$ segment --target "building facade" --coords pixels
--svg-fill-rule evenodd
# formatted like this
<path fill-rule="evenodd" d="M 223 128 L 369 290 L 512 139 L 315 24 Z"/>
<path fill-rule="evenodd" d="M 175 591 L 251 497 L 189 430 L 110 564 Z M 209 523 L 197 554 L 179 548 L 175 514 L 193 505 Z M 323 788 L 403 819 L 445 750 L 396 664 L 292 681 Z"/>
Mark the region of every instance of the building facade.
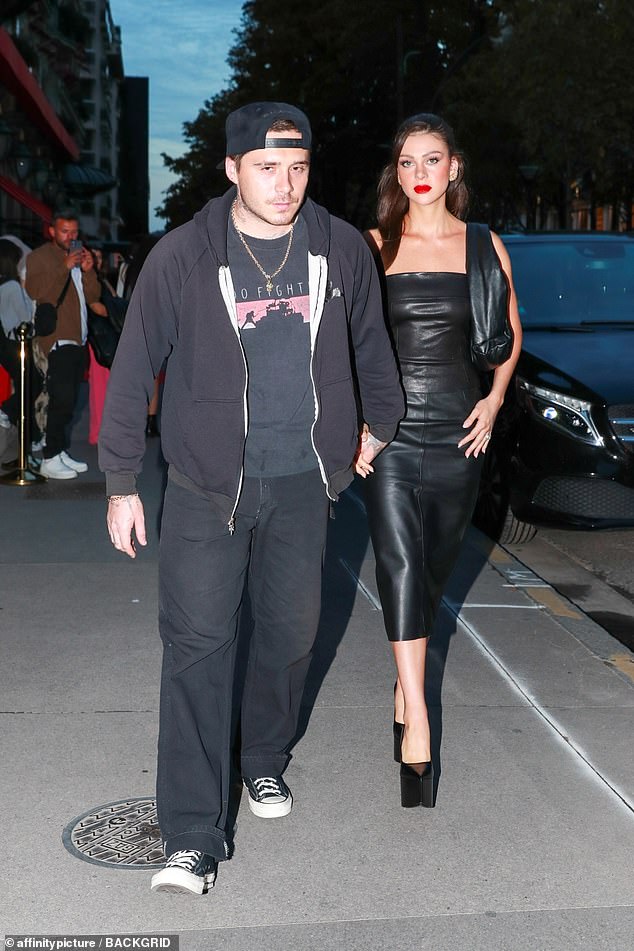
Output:
<path fill-rule="evenodd" d="M 109 0 L 4 0 L 0 6 L 0 234 L 13 233 L 32 247 L 46 238 L 49 219 L 54 207 L 71 206 L 78 211 L 82 235 L 89 242 L 113 245 L 138 232 L 143 216 L 137 211 L 134 222 L 126 222 L 120 209 L 129 205 L 128 189 L 134 188 L 136 197 L 149 194 L 147 158 L 148 119 L 146 107 L 137 118 L 134 132 L 137 151 L 133 158 L 135 181 L 128 184 L 120 170 L 130 165 L 129 157 L 122 156 L 122 131 L 131 124 L 123 112 L 127 100 L 120 29 L 113 21 Z M 143 168 L 144 140 L 146 161 Z"/>

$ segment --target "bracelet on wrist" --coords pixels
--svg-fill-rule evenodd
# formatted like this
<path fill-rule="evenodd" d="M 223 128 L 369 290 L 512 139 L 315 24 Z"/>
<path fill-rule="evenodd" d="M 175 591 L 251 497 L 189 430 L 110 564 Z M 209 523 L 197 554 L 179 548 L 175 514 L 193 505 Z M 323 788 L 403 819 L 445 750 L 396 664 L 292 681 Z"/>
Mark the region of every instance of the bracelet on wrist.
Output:
<path fill-rule="evenodd" d="M 138 498 L 138 492 L 128 494 L 124 495 L 110 495 L 106 496 L 108 504 L 112 502 L 117 503 L 129 499 L 134 498 Z"/>

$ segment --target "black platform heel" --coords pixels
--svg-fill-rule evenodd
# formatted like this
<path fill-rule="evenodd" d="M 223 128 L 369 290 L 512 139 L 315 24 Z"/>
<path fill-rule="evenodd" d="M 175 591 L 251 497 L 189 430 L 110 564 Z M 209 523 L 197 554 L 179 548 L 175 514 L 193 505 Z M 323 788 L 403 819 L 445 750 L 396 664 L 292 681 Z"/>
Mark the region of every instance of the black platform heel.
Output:
<path fill-rule="evenodd" d="M 401 746 L 404 727 L 404 724 L 394 720 L 393 725 L 394 761 L 401 764 Z"/>
<path fill-rule="evenodd" d="M 433 789 L 434 783 L 434 774 L 432 762 L 409 764 L 401 762 L 400 777 L 401 799 L 401 805 L 406 808 L 422 806 L 430 808 L 434 807 Z"/>

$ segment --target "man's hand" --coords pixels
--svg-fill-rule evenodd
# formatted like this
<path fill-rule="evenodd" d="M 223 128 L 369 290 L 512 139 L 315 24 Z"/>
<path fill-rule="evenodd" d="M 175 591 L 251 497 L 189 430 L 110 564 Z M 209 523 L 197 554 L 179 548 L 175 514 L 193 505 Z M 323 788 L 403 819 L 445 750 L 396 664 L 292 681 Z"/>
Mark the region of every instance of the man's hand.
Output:
<path fill-rule="evenodd" d="M 107 525 L 110 538 L 113 545 L 116 549 L 125 553 L 132 558 L 136 558 L 135 539 L 142 546 L 147 545 L 143 505 L 137 493 L 132 495 L 116 496 L 109 497 L 107 515 Z"/>
<path fill-rule="evenodd" d="M 83 266 L 83 261 L 84 249 L 80 249 L 68 252 L 65 259 L 65 265 L 69 271 L 74 267 L 79 266 Z"/>
<path fill-rule="evenodd" d="M 361 434 L 359 446 L 355 462 L 355 472 L 365 478 L 369 474 L 375 471 L 371 464 L 374 459 L 385 447 L 388 444 L 380 441 L 370 433 L 366 424 Z"/>
<path fill-rule="evenodd" d="M 94 269 L 94 259 L 92 254 L 87 248 L 82 248 L 79 253 L 80 257 L 77 263 L 81 265 L 81 269 L 84 273 Z"/>

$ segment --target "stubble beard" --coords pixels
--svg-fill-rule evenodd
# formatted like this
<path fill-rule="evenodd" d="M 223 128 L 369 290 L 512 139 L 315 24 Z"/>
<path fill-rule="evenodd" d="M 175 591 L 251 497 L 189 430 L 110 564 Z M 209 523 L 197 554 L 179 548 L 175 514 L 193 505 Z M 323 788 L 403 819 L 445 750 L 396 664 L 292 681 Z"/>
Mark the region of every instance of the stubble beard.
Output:
<path fill-rule="evenodd" d="M 236 201 L 236 212 L 238 217 L 242 219 L 247 234 L 250 219 L 255 224 L 256 222 L 276 229 L 281 228 L 288 229 L 294 222 L 299 210 L 298 204 L 294 201 L 287 212 L 275 212 L 272 208 L 270 215 L 265 216 L 261 210 L 257 210 L 251 207 L 244 199 L 239 190 Z"/>

